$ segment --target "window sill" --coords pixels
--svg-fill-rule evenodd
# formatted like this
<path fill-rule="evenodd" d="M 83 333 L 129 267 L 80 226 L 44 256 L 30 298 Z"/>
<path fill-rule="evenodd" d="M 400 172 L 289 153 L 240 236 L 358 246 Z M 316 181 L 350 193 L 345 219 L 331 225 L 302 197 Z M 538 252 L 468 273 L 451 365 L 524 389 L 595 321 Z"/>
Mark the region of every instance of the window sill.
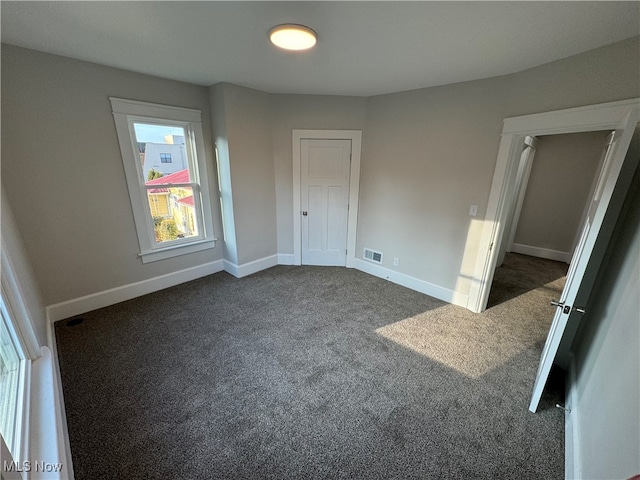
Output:
<path fill-rule="evenodd" d="M 73 470 L 66 447 L 65 437 L 66 433 L 63 426 L 64 419 L 62 411 L 64 407 L 61 398 L 62 394 L 61 387 L 55 379 L 53 353 L 46 347 L 42 347 L 40 357 L 32 361 L 30 418 L 29 423 L 29 455 L 28 459 L 34 469 L 27 477 L 32 480 L 60 480 L 73 478 Z M 35 462 L 44 463 L 52 471 L 39 472 L 35 471 Z"/>
<path fill-rule="evenodd" d="M 186 244 L 181 244 L 167 247 L 157 250 L 143 252 L 138 255 L 142 260 L 143 263 L 148 263 L 178 256 L 197 252 L 215 247 L 215 243 L 217 239 L 206 239 Z"/>

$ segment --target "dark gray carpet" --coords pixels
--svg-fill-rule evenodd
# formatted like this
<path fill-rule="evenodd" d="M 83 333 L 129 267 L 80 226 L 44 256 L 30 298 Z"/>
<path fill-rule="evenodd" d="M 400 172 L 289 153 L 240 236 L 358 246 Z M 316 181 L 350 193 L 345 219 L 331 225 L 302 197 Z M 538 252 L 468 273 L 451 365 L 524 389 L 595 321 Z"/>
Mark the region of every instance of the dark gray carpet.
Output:
<path fill-rule="evenodd" d="M 503 265 L 496 270 L 488 302 L 488 308 L 515 298 L 534 289 L 540 289 L 544 292 L 549 293 L 551 298 L 555 293 L 554 299 L 558 301 L 568 269 L 568 264 L 561 262 L 512 253 L 507 253 Z"/>
<path fill-rule="evenodd" d="M 125 479 L 356 478 L 360 479 L 417 478 L 563 478 L 563 413 L 551 405 L 560 399 L 552 392 L 545 395 L 539 414 L 530 414 L 527 408 L 540 354 L 553 312 L 547 307 L 551 286 L 542 287 L 501 303 L 478 315 L 354 270 L 340 268 L 279 266 L 239 280 L 223 272 L 81 316 L 85 321 L 71 327 L 66 320 L 55 325 L 76 480 Z"/>

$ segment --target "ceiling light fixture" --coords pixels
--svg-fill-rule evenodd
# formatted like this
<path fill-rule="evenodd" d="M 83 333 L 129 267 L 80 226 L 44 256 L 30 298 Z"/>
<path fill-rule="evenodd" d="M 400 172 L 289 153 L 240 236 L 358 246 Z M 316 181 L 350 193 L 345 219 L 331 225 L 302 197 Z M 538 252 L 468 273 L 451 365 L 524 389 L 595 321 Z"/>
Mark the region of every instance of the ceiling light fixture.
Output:
<path fill-rule="evenodd" d="M 283 24 L 275 27 L 270 31 L 269 36 L 270 39 L 273 44 L 281 48 L 289 50 L 305 50 L 311 48 L 316 44 L 317 38 L 315 31 L 303 25 L 291 24 Z"/>

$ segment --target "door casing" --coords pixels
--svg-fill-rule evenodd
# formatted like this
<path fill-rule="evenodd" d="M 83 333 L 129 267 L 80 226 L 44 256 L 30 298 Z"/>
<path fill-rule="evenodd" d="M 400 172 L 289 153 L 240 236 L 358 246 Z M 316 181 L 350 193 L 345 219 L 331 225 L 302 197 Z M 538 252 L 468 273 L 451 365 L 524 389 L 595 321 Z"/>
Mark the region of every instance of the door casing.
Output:
<path fill-rule="evenodd" d="M 356 233 L 358 209 L 361 152 L 362 148 L 362 130 L 316 130 L 294 129 L 292 133 L 293 181 L 293 225 L 294 265 L 302 265 L 301 204 L 301 140 L 309 139 L 351 140 L 351 160 L 349 190 L 349 206 L 347 230 L 347 246 L 346 267 L 355 268 Z"/>
<path fill-rule="evenodd" d="M 508 214 L 515 196 L 515 179 L 525 137 L 606 130 L 621 130 L 621 133 L 632 135 L 634 131 L 626 132 L 627 121 L 630 115 L 637 115 L 640 98 L 586 106 L 517 117 L 505 118 L 498 155 L 483 228 L 477 252 L 476 262 L 466 308 L 474 312 L 481 312 L 485 310 L 502 241 Z"/>

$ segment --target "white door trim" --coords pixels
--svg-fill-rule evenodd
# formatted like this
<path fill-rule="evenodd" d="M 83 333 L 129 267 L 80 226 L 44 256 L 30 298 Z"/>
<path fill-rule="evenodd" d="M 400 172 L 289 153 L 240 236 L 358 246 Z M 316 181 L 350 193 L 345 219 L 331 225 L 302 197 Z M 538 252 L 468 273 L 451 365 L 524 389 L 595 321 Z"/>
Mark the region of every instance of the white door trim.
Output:
<path fill-rule="evenodd" d="M 500 145 L 482 233 L 477 252 L 477 258 L 470 289 L 467 308 L 475 312 L 482 312 L 486 306 L 504 233 L 506 218 L 515 194 L 515 178 L 524 138 L 529 135 L 534 136 L 606 130 L 625 130 L 628 117 L 636 114 L 640 100 L 635 99 L 606 103 L 504 119 L 504 123 Z"/>
<path fill-rule="evenodd" d="M 522 209 L 535 156 L 538 138 L 529 136 L 524 140 L 527 147 L 522 153 L 516 180 L 516 190 L 517 194 L 515 202 L 511 211 L 510 220 L 507 224 L 510 230 L 505 230 L 506 240 L 501 247 L 498 261 L 501 265 L 507 252 L 512 251 L 514 240 Z"/>
<path fill-rule="evenodd" d="M 318 139 L 351 140 L 351 153 L 349 205 L 348 222 L 346 267 L 355 268 L 356 232 L 357 224 L 359 189 L 361 149 L 362 145 L 362 131 L 356 130 L 314 130 L 294 129 L 292 133 L 293 161 L 293 232 L 294 254 L 294 265 L 302 265 L 301 246 L 301 139 Z"/>

